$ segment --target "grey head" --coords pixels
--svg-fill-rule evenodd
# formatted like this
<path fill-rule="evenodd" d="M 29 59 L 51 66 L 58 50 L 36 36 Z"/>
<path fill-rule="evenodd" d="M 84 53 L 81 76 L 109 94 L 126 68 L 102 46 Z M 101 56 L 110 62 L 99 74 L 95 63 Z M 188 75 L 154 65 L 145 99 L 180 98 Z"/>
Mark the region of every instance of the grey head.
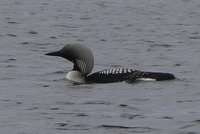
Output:
<path fill-rule="evenodd" d="M 92 52 L 88 48 L 83 45 L 73 43 L 75 44 L 68 44 L 66 45 L 61 49 L 57 51 L 48 53 L 45 55 L 54 56 L 58 56 L 66 59 L 74 63 L 73 70 L 79 71 L 85 75 L 87 75 L 92 71 L 94 64 L 94 58 Z"/>

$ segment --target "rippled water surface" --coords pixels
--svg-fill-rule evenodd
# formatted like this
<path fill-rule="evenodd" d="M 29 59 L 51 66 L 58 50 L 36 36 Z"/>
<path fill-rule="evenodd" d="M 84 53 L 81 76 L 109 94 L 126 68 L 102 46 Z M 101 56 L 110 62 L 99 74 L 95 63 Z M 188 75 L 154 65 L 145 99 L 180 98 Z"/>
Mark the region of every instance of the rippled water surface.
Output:
<path fill-rule="evenodd" d="M 200 30 L 200 0 L 194 0 L 86 0 L 1 0 L 0 5 L 0 49 L 0 127 L 1 133 L 8 134 L 84 134 L 92 133 L 103 134 L 130 134 L 134 133 L 153 134 L 200 134 Z M 170 72 L 176 75 L 179 80 L 160 82 L 141 82 L 132 84 L 118 83 L 108 84 L 74 85 L 64 78 L 66 74 L 72 67 L 71 63 L 63 59 L 56 57 L 48 57 L 43 54 L 59 49 L 67 43 L 74 43 L 76 42 L 83 43 L 93 51 L 95 58 L 95 65 L 93 72 L 112 67 L 125 67 L 148 71 L 155 71 Z"/>

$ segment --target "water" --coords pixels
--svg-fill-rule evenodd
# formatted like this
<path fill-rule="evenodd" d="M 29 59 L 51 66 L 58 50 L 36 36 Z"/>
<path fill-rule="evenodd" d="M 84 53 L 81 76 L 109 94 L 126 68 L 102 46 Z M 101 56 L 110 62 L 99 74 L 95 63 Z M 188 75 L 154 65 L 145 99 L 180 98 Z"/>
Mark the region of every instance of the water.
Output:
<path fill-rule="evenodd" d="M 0 41 L 1 39 L 0 59 L 0 129 L 3 134 L 74 134 L 102 133 L 119 134 L 139 133 L 148 134 L 164 133 L 169 134 L 200 134 L 200 93 L 199 89 L 200 85 L 200 72 L 199 68 L 200 64 L 199 60 L 200 54 L 200 35 L 199 31 L 200 21 L 200 0 L 155 0 L 151 1 L 143 0 L 109 0 L 105 1 L 101 0 L 78 0 L 74 1 L 66 0 L 36 0 L 32 1 L 24 0 L 17 0 L 13 1 L 1 0 L 0 9 Z M 112 67 L 127 67 L 140 70 L 170 72 L 176 75 L 180 80 L 160 82 L 153 82 L 129 84 L 122 83 L 104 84 L 80 85 L 73 85 L 68 81 L 64 79 L 66 72 L 72 68 L 72 64 L 69 62 L 57 57 L 49 57 L 44 55 L 45 53 L 60 49 L 64 44 L 76 42 L 83 43 L 93 51 L 95 58 L 95 67 L 93 72 Z"/>

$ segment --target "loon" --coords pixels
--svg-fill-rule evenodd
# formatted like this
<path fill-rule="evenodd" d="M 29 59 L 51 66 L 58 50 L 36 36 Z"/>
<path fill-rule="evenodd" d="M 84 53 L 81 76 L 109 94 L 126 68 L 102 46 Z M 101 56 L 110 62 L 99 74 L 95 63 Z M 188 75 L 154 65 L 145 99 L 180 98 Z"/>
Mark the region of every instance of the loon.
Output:
<path fill-rule="evenodd" d="M 140 80 L 148 80 L 155 81 L 170 80 L 175 79 L 174 75 L 170 73 L 154 72 L 149 72 L 136 70 L 125 68 L 117 68 L 105 69 L 101 71 L 96 72 L 92 74 L 90 74 L 93 68 L 94 64 L 94 58 L 92 53 L 90 49 L 89 49 L 83 45 L 73 43 L 75 44 L 69 44 L 65 45 L 62 49 L 53 52 L 47 53 L 44 55 L 53 56 L 58 56 L 66 59 L 73 63 L 73 69 L 67 73 L 66 78 L 71 81 L 75 83 L 81 84 L 100 83 L 124 82 L 131 83 Z"/>

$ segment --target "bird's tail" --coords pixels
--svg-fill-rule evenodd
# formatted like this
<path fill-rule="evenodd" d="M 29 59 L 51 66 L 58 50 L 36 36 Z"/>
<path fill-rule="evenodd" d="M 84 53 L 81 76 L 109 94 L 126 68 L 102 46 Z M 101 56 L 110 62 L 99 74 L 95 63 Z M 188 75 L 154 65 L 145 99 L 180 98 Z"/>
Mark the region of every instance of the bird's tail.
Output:
<path fill-rule="evenodd" d="M 142 74 L 140 78 L 141 79 L 150 79 L 158 81 L 169 80 L 171 80 L 176 79 L 174 75 L 170 73 L 155 72 L 142 72 Z"/>

